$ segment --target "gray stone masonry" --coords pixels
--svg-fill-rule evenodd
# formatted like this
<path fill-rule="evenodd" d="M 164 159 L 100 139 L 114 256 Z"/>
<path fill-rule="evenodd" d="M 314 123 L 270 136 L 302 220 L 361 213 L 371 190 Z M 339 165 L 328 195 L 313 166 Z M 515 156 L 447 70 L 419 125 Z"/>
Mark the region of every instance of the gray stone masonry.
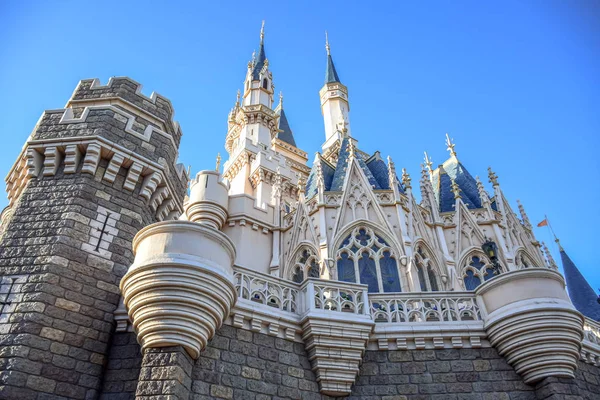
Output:
<path fill-rule="evenodd" d="M 348 400 L 423 400 L 430 399 L 447 400 L 583 400 L 600 399 L 600 370 L 596 367 L 580 362 L 574 379 L 546 379 L 534 387 L 526 385 L 510 365 L 493 349 L 482 349 L 414 350 L 404 351 L 366 351 L 358 379 Z M 319 394 L 317 382 L 302 344 L 224 325 L 193 365 L 191 385 L 189 400 L 223 399 L 273 400 L 294 399 L 312 399 L 325 400 L 330 398 Z M 129 377 L 137 370 L 135 366 L 130 370 L 107 374 L 102 399 L 134 399 L 136 393 L 123 391 L 119 396 L 107 393 L 112 385 L 108 381 L 108 376 L 114 376 L 113 383 L 121 379 L 117 376 Z M 149 372 L 142 372 L 140 379 L 146 387 L 150 385 L 144 378 Z M 119 343 L 133 343 L 132 339 L 120 339 Z M 151 386 L 157 388 L 165 382 Z M 109 365 L 113 365 L 112 356 L 112 352 Z"/>
<path fill-rule="evenodd" d="M 111 349 L 108 356 L 108 360 L 104 374 L 104 380 L 102 386 L 101 400 L 126 400 L 134 398 L 138 384 L 138 380 L 142 361 L 142 355 L 134 332 L 123 332 L 113 334 Z"/>
<path fill-rule="evenodd" d="M 136 399 L 141 400 L 188 400 L 190 397 L 190 391 L 192 384 L 191 374 L 192 374 L 193 361 L 181 345 L 176 347 L 155 348 L 145 350 L 136 392 Z"/>
<path fill-rule="evenodd" d="M 5 291 L 7 279 L 19 278 L 19 283 L 11 294 L 12 304 L 4 308 L 0 320 L 0 399 L 40 400 L 45 399 L 97 399 L 102 388 L 111 385 L 116 365 L 106 366 L 109 345 L 115 326 L 113 313 L 120 301 L 119 282 L 133 261 L 132 240 L 140 229 L 154 222 L 154 212 L 139 194 L 142 183 L 141 178 L 132 192 L 123 188 L 128 169 L 121 167 L 113 183 L 102 179 L 109 161 L 102 158 L 94 176 L 81 172 L 82 162 L 73 174 L 64 174 L 64 160 L 54 176 L 39 176 L 30 180 L 11 208 L 12 217 L 3 222 L 3 232 L 0 237 L 0 275 Z M 40 141 L 79 136 L 103 137 L 138 154 L 169 167 L 170 173 L 166 177 L 177 191 L 172 194 L 181 203 L 186 185 L 175 174 L 174 163 L 178 150 L 167 136 L 153 134 L 149 143 L 125 131 L 125 123 L 114 117 L 113 110 L 95 110 L 90 113 L 85 123 L 58 124 L 62 114 L 53 112 L 44 115 L 31 139 Z M 172 110 L 169 102 L 158 97 L 155 104 L 135 92 L 129 80 L 125 79 L 104 90 L 89 89 L 90 80 L 82 83 L 73 95 L 78 98 L 120 97 L 143 108 L 148 114 L 140 112 L 133 129 L 143 129 L 150 115 L 168 120 L 167 130 L 171 132 L 178 145 L 181 132 L 171 122 Z M 134 393 L 139 375 L 139 346 L 127 334 L 126 344 L 116 335 L 113 339 L 113 361 L 120 357 L 122 393 Z M 93 244 L 107 210 L 113 217 L 109 220 L 110 230 L 100 251 L 95 251 Z"/>

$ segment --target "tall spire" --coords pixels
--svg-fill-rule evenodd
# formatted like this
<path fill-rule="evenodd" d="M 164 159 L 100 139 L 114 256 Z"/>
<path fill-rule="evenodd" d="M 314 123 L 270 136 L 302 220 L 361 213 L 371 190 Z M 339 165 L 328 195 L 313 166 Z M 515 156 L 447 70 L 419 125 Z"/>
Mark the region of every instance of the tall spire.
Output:
<path fill-rule="evenodd" d="M 600 305 L 597 300 L 598 296 L 589 284 L 562 247 L 557 238 L 556 241 L 559 246 L 561 258 L 569 296 L 575 308 L 585 316 L 590 318 L 596 321 L 600 321 Z"/>
<path fill-rule="evenodd" d="M 253 55 L 253 66 L 252 73 L 254 81 L 260 79 L 260 73 L 266 62 L 268 66 L 268 62 L 266 56 L 264 45 L 264 30 L 265 22 L 263 19 L 260 34 L 260 41 L 258 55 L 256 56 Z"/>
<path fill-rule="evenodd" d="M 446 133 L 446 141 L 447 149 L 452 157 L 456 157 L 455 145 L 450 138 L 448 133 Z"/>
<path fill-rule="evenodd" d="M 340 80 L 337 73 L 330 53 L 330 49 L 327 31 L 326 34 L 326 40 L 327 62 L 327 66 L 325 80 L 325 84 L 330 83 L 340 82 Z"/>

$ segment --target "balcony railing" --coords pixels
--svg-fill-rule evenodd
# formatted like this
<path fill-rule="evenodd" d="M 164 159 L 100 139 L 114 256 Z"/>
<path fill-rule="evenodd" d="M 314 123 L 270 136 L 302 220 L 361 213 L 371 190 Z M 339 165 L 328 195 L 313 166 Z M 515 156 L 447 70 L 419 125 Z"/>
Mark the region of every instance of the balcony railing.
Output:
<path fill-rule="evenodd" d="M 248 300 L 271 307 L 288 312 L 296 313 L 298 309 L 298 299 L 299 294 L 298 285 L 294 283 L 241 267 L 237 266 L 234 269 L 234 283 L 239 298 Z"/>
<path fill-rule="evenodd" d="M 481 315 L 473 294 L 467 293 L 445 292 L 433 292 L 429 293 L 395 293 L 391 294 L 381 293 L 370 295 L 371 315 L 376 323 L 452 322 L 457 321 L 481 321 Z"/>
<path fill-rule="evenodd" d="M 376 323 L 432 323 L 482 320 L 479 308 L 476 303 L 474 293 L 468 292 L 388 293 L 368 293 L 366 285 L 310 278 L 299 284 L 244 268 L 236 266 L 234 276 L 235 285 L 239 298 L 248 300 L 284 311 L 299 314 L 309 311 L 321 310 L 371 316 Z"/>

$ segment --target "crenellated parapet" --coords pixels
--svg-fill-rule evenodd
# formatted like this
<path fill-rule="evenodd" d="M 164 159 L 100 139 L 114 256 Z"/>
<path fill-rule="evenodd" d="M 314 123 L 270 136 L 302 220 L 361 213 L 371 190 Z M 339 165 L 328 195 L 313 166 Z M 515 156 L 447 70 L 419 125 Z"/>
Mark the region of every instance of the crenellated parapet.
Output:
<path fill-rule="evenodd" d="M 62 173 L 67 175 L 81 173 L 96 176 L 102 181 L 111 185 L 124 168 L 126 176 L 121 188 L 138 195 L 145 200 L 158 220 L 177 218 L 183 211 L 182 195 L 187 185 L 188 178 L 182 164 L 176 164 L 181 131 L 178 124 L 172 120 L 173 112 L 170 102 L 161 96 L 154 94 L 149 98 L 140 93 L 141 85 L 128 78 L 112 78 L 106 86 L 101 86 L 98 80 L 82 80 L 64 109 L 46 111 L 36 125 L 17 160 L 6 177 L 9 204 L 14 204 L 30 180 L 55 176 L 63 168 Z"/>

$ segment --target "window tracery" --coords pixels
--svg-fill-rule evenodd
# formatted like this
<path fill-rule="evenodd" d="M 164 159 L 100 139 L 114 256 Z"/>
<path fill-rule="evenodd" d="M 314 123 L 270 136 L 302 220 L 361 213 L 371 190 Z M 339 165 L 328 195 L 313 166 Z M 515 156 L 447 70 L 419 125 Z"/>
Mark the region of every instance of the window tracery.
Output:
<path fill-rule="evenodd" d="M 463 281 L 465 285 L 466 290 L 474 290 L 481 284 L 494 276 L 492 265 L 487 261 L 483 255 L 475 254 L 468 258 L 462 270 Z"/>
<path fill-rule="evenodd" d="M 530 257 L 523 251 L 520 251 L 515 258 L 515 262 L 518 268 L 520 269 L 529 268 L 535 266 L 535 263 L 532 262 Z"/>
<path fill-rule="evenodd" d="M 309 248 L 303 248 L 301 251 L 297 252 L 292 270 L 291 280 L 297 283 L 302 283 L 306 277 L 320 278 L 320 271 L 317 257 L 313 250 Z"/>
<path fill-rule="evenodd" d="M 401 292 L 401 287 L 399 275 L 399 266 L 396 253 L 387 242 L 370 228 L 366 227 L 357 227 L 342 242 L 336 254 L 337 266 L 337 279 L 341 281 L 367 284 L 369 292 Z"/>
<path fill-rule="evenodd" d="M 427 256 L 423 246 L 419 245 L 416 248 L 415 259 L 415 263 L 417 268 L 417 272 L 420 285 L 421 291 L 439 291 L 438 281 L 436 276 L 435 271 L 431 263 L 431 258 Z"/>

